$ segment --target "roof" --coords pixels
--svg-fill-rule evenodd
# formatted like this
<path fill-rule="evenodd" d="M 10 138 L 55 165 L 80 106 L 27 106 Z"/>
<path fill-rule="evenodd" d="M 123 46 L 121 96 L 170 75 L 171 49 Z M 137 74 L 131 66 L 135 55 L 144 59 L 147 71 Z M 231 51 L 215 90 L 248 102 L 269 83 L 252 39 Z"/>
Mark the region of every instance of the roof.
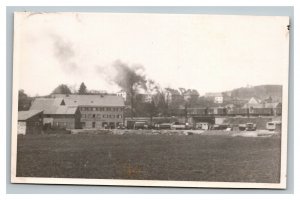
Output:
<path fill-rule="evenodd" d="M 59 106 L 59 108 L 58 106 L 55 112 L 55 114 L 67 114 L 65 115 L 71 114 L 69 115 L 75 114 L 78 108 L 78 107 L 63 106 Z"/>
<path fill-rule="evenodd" d="M 268 108 L 276 108 L 281 106 L 281 103 L 279 102 L 275 102 L 277 103 L 265 103 L 265 107 Z"/>
<path fill-rule="evenodd" d="M 36 98 L 32 103 L 30 110 L 43 110 L 45 115 L 46 114 L 75 114 L 76 111 L 78 106 L 91 106 L 114 107 L 121 107 L 125 106 L 123 97 L 112 95 L 60 95 L 55 97 L 49 98 Z M 62 103 L 63 101 L 66 105 L 61 105 Z"/>
<path fill-rule="evenodd" d="M 43 110 L 44 112 L 44 114 L 75 114 L 77 109 L 77 106 L 75 106 L 61 105 L 62 101 L 66 101 L 62 98 L 36 98 L 32 103 L 30 110 Z"/>
<path fill-rule="evenodd" d="M 218 92 L 216 93 L 206 93 L 205 96 L 208 97 L 222 97 L 223 95 L 223 94 Z"/>
<path fill-rule="evenodd" d="M 261 100 L 257 98 L 253 97 L 247 102 L 250 104 L 257 104 L 261 103 Z"/>
<path fill-rule="evenodd" d="M 121 107 L 125 106 L 124 101 L 124 100 L 122 97 L 114 95 L 69 95 L 67 96 L 62 96 L 67 106 L 93 106 L 112 107 Z"/>
<path fill-rule="evenodd" d="M 247 103 L 242 107 L 245 108 L 265 108 L 265 105 L 263 104 L 257 103 L 259 104 L 253 104 Z"/>
<path fill-rule="evenodd" d="M 41 110 L 29 110 L 27 111 L 19 111 L 18 114 L 18 121 L 23 121 L 28 119 L 38 114 L 44 112 Z"/>
<path fill-rule="evenodd" d="M 250 107 L 257 108 L 276 108 L 282 105 L 280 104 L 282 103 L 277 102 L 275 103 L 258 103 L 256 104 L 252 103 L 254 104 L 247 103 L 242 107 L 246 108 Z"/>

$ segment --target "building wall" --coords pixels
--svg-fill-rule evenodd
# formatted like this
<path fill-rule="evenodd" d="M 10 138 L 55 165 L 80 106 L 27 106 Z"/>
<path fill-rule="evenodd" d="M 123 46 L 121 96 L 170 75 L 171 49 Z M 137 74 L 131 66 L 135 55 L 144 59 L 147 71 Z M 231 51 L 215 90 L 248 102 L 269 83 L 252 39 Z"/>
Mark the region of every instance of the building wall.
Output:
<path fill-rule="evenodd" d="M 127 93 L 124 91 L 120 92 L 119 93 L 118 91 L 117 96 L 121 96 L 126 102 L 127 98 Z"/>
<path fill-rule="evenodd" d="M 76 125 L 75 120 L 75 115 L 52 115 L 53 121 L 52 127 L 55 128 L 62 128 L 71 129 L 75 129 Z"/>
<path fill-rule="evenodd" d="M 223 97 L 221 96 L 217 96 L 219 97 L 215 97 L 214 102 L 217 103 L 223 103 Z"/>
<path fill-rule="evenodd" d="M 97 128 L 95 129 L 101 128 L 105 128 L 105 123 L 106 125 L 107 126 L 111 126 L 112 128 L 117 127 L 118 123 L 123 123 L 123 117 L 124 107 L 97 107 L 85 106 L 81 106 L 79 107 L 81 114 L 81 124 L 82 128 L 88 128 L 86 129 L 93 128 Z"/>
<path fill-rule="evenodd" d="M 25 121 L 18 121 L 18 134 L 24 134 L 22 135 L 29 134 L 41 134 L 42 132 L 43 123 L 42 118 L 42 114 L 38 114 L 30 118 Z"/>
<path fill-rule="evenodd" d="M 18 125 L 17 134 L 24 135 L 26 134 L 26 122 L 24 121 L 18 121 Z"/>

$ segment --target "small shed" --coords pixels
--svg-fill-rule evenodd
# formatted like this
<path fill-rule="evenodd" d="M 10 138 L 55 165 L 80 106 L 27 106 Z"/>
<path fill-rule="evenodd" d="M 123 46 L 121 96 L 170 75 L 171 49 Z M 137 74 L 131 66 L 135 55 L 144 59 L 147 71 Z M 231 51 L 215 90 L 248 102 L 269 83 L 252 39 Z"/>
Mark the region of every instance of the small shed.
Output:
<path fill-rule="evenodd" d="M 40 134 L 42 133 L 43 123 L 43 111 L 41 110 L 30 110 L 28 111 L 19 111 L 18 114 L 18 129 L 17 133 L 20 134 L 24 135 L 29 134 Z"/>

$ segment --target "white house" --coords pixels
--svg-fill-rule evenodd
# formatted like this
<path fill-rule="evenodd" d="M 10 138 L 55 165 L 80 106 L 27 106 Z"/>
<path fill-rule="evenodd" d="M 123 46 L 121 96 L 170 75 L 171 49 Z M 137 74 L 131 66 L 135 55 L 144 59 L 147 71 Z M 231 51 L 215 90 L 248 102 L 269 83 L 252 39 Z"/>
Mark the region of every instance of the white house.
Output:
<path fill-rule="evenodd" d="M 125 102 L 127 99 L 127 95 L 126 91 L 122 90 L 116 93 L 118 95 L 116 96 L 121 96 L 124 100 Z"/>
<path fill-rule="evenodd" d="M 222 94 L 223 93 L 207 93 L 206 92 L 205 97 L 212 98 L 214 102 L 214 103 L 221 104 L 224 102 L 224 98 Z"/>

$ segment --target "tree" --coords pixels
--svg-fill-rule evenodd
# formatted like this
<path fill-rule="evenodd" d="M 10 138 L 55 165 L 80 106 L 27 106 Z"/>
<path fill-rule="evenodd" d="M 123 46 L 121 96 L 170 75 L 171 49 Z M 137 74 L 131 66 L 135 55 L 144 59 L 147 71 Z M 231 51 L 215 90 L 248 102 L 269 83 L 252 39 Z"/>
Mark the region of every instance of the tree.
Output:
<path fill-rule="evenodd" d="M 150 118 L 150 123 L 152 126 L 153 118 L 157 113 L 157 109 L 153 100 L 151 102 L 145 103 L 145 110 L 147 114 Z"/>
<path fill-rule="evenodd" d="M 18 110 L 20 111 L 29 110 L 29 109 L 31 105 L 32 97 L 30 97 L 23 91 L 25 90 L 19 90 L 18 103 Z"/>
<path fill-rule="evenodd" d="M 168 105 L 165 99 L 165 95 L 164 92 L 160 92 L 162 93 L 159 93 L 157 97 L 157 101 L 156 106 L 158 114 L 162 116 L 168 116 Z M 155 103 L 154 100 L 153 102 Z"/>
<path fill-rule="evenodd" d="M 79 88 L 78 93 L 81 94 L 86 94 L 87 92 L 87 88 L 85 84 L 83 83 L 85 82 L 82 82 Z"/>
<path fill-rule="evenodd" d="M 52 93 L 50 94 L 71 94 L 71 90 L 70 89 L 67 85 L 63 84 L 60 85 L 54 89 Z"/>

